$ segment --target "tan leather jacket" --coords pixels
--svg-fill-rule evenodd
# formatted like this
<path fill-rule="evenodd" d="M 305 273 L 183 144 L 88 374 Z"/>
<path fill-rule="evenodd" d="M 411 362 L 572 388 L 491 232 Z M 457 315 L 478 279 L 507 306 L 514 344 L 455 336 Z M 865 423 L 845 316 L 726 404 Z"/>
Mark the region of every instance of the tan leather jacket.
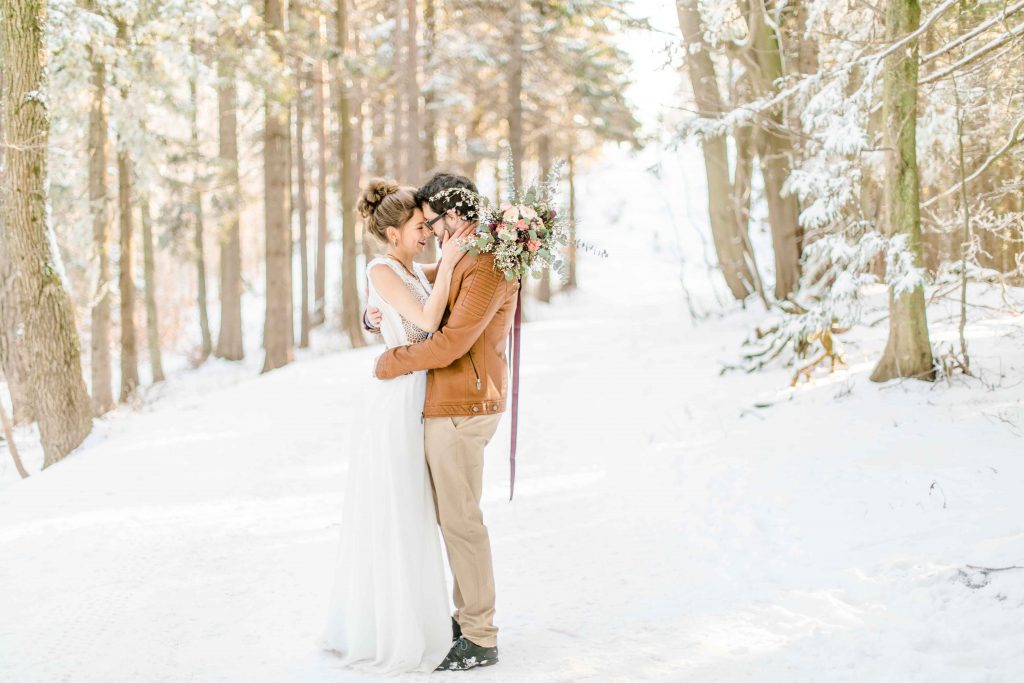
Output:
<path fill-rule="evenodd" d="M 453 273 L 447 309 L 442 319 L 440 329 L 424 342 L 388 350 L 378 359 L 375 374 L 380 379 L 389 379 L 418 370 L 428 370 L 424 417 L 470 416 L 502 413 L 505 409 L 508 378 L 507 372 L 506 347 L 515 314 L 519 282 L 506 280 L 503 274 L 494 270 L 494 256 L 488 254 L 476 256 L 467 255 L 460 260 Z"/>

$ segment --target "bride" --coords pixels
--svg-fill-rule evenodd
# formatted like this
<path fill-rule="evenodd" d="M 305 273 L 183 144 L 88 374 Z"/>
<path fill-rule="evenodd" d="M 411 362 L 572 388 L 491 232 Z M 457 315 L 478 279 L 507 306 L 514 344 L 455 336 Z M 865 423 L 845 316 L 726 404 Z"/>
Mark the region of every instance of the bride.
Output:
<path fill-rule="evenodd" d="M 330 603 L 326 635 L 327 647 L 341 656 L 345 665 L 373 673 L 432 672 L 445 658 L 452 644 L 452 629 L 433 496 L 425 459 L 422 415 L 427 374 L 421 371 L 386 381 L 373 381 L 365 394 L 359 440 L 354 440 L 344 502 L 334 589 Z M 421 265 L 413 261 L 433 235 L 415 199 L 415 189 L 400 187 L 395 182 L 374 178 L 362 194 L 358 206 L 368 231 L 387 245 L 386 255 L 368 263 L 369 304 L 383 313 L 381 331 L 387 348 L 421 342 L 437 330 L 447 303 L 453 268 L 462 256 L 459 240 L 450 238 L 442 245 L 442 258 L 437 265 Z"/>

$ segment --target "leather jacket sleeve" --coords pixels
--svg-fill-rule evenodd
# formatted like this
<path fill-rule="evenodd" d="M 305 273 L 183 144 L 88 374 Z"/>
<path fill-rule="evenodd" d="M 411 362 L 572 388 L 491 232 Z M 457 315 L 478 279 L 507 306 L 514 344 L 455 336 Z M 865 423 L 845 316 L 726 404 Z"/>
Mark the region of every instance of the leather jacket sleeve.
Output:
<path fill-rule="evenodd" d="M 503 274 L 494 270 L 491 260 L 481 260 L 465 273 L 449 317 L 442 327 L 427 340 L 413 345 L 390 349 L 377 359 L 375 374 L 378 379 L 389 379 L 420 370 L 431 370 L 446 367 L 467 353 L 479 338 L 502 305 L 508 285 Z"/>

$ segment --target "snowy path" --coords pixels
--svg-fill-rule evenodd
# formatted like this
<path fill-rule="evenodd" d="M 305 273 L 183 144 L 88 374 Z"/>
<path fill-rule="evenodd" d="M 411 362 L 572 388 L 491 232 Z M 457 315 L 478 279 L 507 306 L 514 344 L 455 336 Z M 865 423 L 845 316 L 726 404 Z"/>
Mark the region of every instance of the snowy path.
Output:
<path fill-rule="evenodd" d="M 709 323 L 695 334 L 681 318 L 654 316 L 660 293 L 632 300 L 648 324 L 638 326 L 612 296 L 561 307 L 527 328 L 521 471 L 516 502 L 507 504 L 506 433 L 501 431 L 488 456 L 486 510 L 496 557 L 502 664 L 473 676 L 481 681 L 1012 680 L 1022 674 L 1022 576 L 1008 571 L 976 591 L 957 581 L 956 569 L 967 563 L 1014 564 L 1024 559 L 1019 483 L 1024 472 L 1019 438 L 966 403 L 964 391 L 908 387 L 879 391 L 857 377 L 849 397 L 833 400 L 838 385 L 821 384 L 789 404 L 741 417 L 756 387 L 770 393 L 782 376 L 717 378 L 718 338 L 739 333 L 738 323 Z M 337 529 L 353 394 L 376 350 L 328 355 L 131 419 L 46 474 L 7 488 L 0 497 L 0 681 L 356 681 L 316 647 Z"/>
<path fill-rule="evenodd" d="M 990 391 L 975 383 L 873 387 L 865 377 L 884 330 L 870 328 L 849 341 L 851 369 L 788 392 L 786 371 L 717 376 L 757 316 L 743 313 L 691 327 L 679 292 L 673 264 L 639 251 L 584 273 L 588 289 L 535 315 L 526 328 L 520 470 L 515 503 L 507 503 L 507 422 L 487 453 L 485 508 L 495 554 L 501 657 L 499 666 L 467 675 L 478 681 L 815 681 L 1024 681 L 1024 571 L 983 574 L 959 575 L 965 565 L 1024 565 L 1024 451 L 1018 426 L 1024 421 L 1020 319 L 997 318 L 971 326 L 975 360 L 1001 388 Z M 326 682 L 359 680 L 317 649 L 346 473 L 349 418 L 377 348 L 307 359 L 264 377 L 219 382 L 215 365 L 201 391 L 103 422 L 85 447 L 55 468 L 0 489 L 0 680 L 21 683 L 146 681 Z M 467 674 L 442 674 L 430 680 L 461 680 Z M 939 340 L 953 331 L 936 324 Z"/>

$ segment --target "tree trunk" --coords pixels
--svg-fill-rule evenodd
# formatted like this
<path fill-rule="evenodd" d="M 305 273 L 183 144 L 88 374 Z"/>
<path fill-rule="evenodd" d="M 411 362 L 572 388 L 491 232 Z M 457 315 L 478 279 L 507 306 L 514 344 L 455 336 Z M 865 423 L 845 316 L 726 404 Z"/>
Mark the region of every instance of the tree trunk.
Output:
<path fill-rule="evenodd" d="M 406 143 L 408 156 L 406 182 L 416 185 L 424 182 L 423 171 L 427 145 L 434 145 L 432 137 L 425 142 L 421 140 L 420 111 L 419 61 L 417 34 L 419 29 L 417 0 L 406 0 L 405 59 L 403 78 L 407 111 L 405 120 L 406 126 Z M 415 258 L 422 263 L 433 263 L 437 261 L 436 241 L 430 238 L 424 251 Z"/>
<path fill-rule="evenodd" d="M 566 289 L 574 289 L 578 286 L 577 273 L 576 219 L 575 165 L 575 159 L 574 154 L 570 153 L 568 159 L 567 175 L 569 191 L 568 219 L 569 223 L 568 265 Z"/>
<path fill-rule="evenodd" d="M 701 144 L 706 168 L 709 212 L 713 241 L 725 281 L 736 300 L 744 300 L 753 290 L 754 279 L 744 256 L 744 241 L 740 231 L 746 228 L 738 224 L 730 204 L 731 189 L 726 141 L 721 135 L 704 139 Z M 712 62 L 703 40 L 703 29 L 696 0 L 677 0 L 677 13 L 684 40 L 687 67 L 695 103 L 703 116 L 715 116 L 722 112 L 723 106 Z"/>
<path fill-rule="evenodd" d="M 24 368 L 33 389 L 33 404 L 37 413 L 45 467 L 63 458 L 89 434 L 92 424 L 92 406 L 82 374 L 79 340 L 75 326 L 72 305 L 62 278 L 62 269 L 47 219 L 47 152 L 49 124 L 45 98 L 47 53 L 43 33 L 46 22 L 46 0 L 5 0 L 0 6 L 0 64 L 4 64 L 5 74 L 0 97 L 6 145 L 4 174 L 0 178 L 0 224 L 4 226 L 6 251 L 11 267 L 19 321 L 17 357 L 25 361 Z"/>
<path fill-rule="evenodd" d="M 91 314 L 91 390 L 95 415 L 102 415 L 115 407 L 112 390 L 111 355 L 111 305 L 110 288 L 112 284 L 110 257 L 110 211 L 107 174 L 108 125 L 106 95 L 106 70 L 104 62 L 89 48 L 92 65 L 92 96 L 89 118 L 89 191 L 97 269 Z"/>
<path fill-rule="evenodd" d="M 818 48 L 815 34 L 807 32 L 808 10 L 808 2 L 804 0 L 796 3 L 798 40 L 797 68 L 798 73 L 806 75 L 816 73 L 819 67 Z"/>
<path fill-rule="evenodd" d="M 416 177 L 415 182 L 422 182 L 430 175 L 439 171 L 437 151 L 437 135 L 438 131 L 436 93 L 432 86 L 424 92 L 424 147 L 423 166 L 424 178 Z M 425 0 L 424 11 L 424 67 L 429 74 L 434 66 L 434 52 L 437 39 L 436 20 L 436 13 L 437 9 L 435 0 Z"/>
<path fill-rule="evenodd" d="M 317 145 L 317 231 L 312 322 L 315 325 L 324 324 L 326 316 L 325 302 L 326 280 L 326 249 L 328 240 L 327 207 L 328 144 L 326 124 L 326 100 L 325 91 L 327 75 L 326 66 L 323 59 L 318 59 L 315 67 L 312 85 L 314 89 L 314 123 Z M 321 15 L 319 19 L 318 36 L 318 45 L 320 54 L 323 49 L 325 30 L 324 19 Z"/>
<path fill-rule="evenodd" d="M 197 299 L 201 337 L 201 360 L 205 361 L 212 352 L 212 339 L 208 313 L 204 237 L 204 222 L 201 186 L 203 181 L 196 169 L 200 163 L 201 155 L 199 138 L 197 88 L 197 76 L 194 72 L 189 82 L 191 101 L 191 141 L 193 160 L 192 204 L 194 225 L 193 244 L 197 278 Z"/>
<path fill-rule="evenodd" d="M 141 220 L 143 236 L 144 293 L 147 325 L 147 333 L 148 353 L 151 366 L 152 382 L 157 383 L 165 380 L 160 346 L 159 323 L 156 296 L 154 247 L 152 223 L 150 211 L 150 199 L 148 195 L 143 195 L 140 200 L 141 206 Z"/>
<path fill-rule="evenodd" d="M 300 284 L 300 348 L 308 348 L 311 323 L 309 311 L 309 274 L 308 251 L 308 196 L 306 184 L 306 169 L 304 143 L 305 125 L 304 80 L 300 61 L 296 66 L 295 131 L 294 153 L 295 157 L 295 169 L 297 178 L 296 189 L 297 199 L 296 204 L 299 228 Z"/>
<path fill-rule="evenodd" d="M 22 356 L 23 348 L 18 342 L 19 316 L 17 312 L 18 303 L 13 270 L 7 254 L 3 226 L 3 219 L 0 217 L 0 369 L 8 386 L 12 404 L 12 417 L 15 424 L 29 423 L 35 420 L 35 414 L 31 389 L 32 385 L 26 360 Z M 0 163 L 0 178 L 6 172 Z M 0 145 L 0 155 L 2 155 L 2 145 Z"/>
<path fill-rule="evenodd" d="M 394 33 L 391 41 L 393 50 L 390 90 L 393 94 L 392 100 L 392 121 L 391 132 L 392 142 L 389 156 L 393 159 L 392 169 L 395 178 L 402 179 L 408 177 L 406 164 L 407 156 L 405 135 L 406 131 L 405 118 L 405 90 L 401 81 L 405 73 L 404 54 L 405 38 L 403 33 L 404 3 L 397 1 L 391 2 L 394 20 Z M 340 84 L 339 89 L 344 91 L 344 84 Z M 348 39 L 339 37 L 339 42 Z"/>
<path fill-rule="evenodd" d="M 131 160 L 124 139 L 119 133 L 117 143 L 118 194 L 119 218 L 119 279 L 121 346 L 121 377 L 119 402 L 127 402 L 139 384 L 137 348 L 134 317 L 135 305 L 134 266 L 134 237 L 133 233 Z M 122 21 L 117 21 L 117 38 L 123 47 L 127 42 L 127 25 Z M 128 100 L 128 86 L 124 83 L 119 90 L 123 102 Z"/>
<path fill-rule="evenodd" d="M 18 473 L 23 479 L 29 477 L 28 473 L 25 469 L 14 439 L 13 425 L 5 407 L 0 400 L 0 422 L 8 450 L 11 455 Z"/>
<path fill-rule="evenodd" d="M 898 51 L 886 59 L 883 87 L 883 103 L 888 154 L 886 192 L 886 210 L 890 235 L 905 235 L 916 266 L 922 266 L 919 190 L 919 182 L 916 154 L 916 124 L 918 61 L 918 50 L 916 40 L 906 49 Z M 890 286 L 889 336 L 883 355 L 871 376 L 871 380 L 879 382 L 898 377 L 934 379 L 934 369 L 928 331 L 923 287 L 919 286 L 908 292 L 898 293 Z M 920 8 L 917 0 L 890 0 L 886 14 L 887 38 L 894 41 L 916 30 L 919 26 Z"/>
<path fill-rule="evenodd" d="M 798 221 L 799 207 L 795 195 L 782 195 L 784 184 L 793 166 L 793 142 L 786 130 L 782 110 L 777 110 L 766 115 L 774 125 L 765 126 L 758 137 L 760 142 L 759 154 L 773 242 L 776 278 L 774 292 L 777 299 L 785 299 L 799 285 L 802 231 Z M 758 66 L 757 75 L 758 89 L 763 96 L 774 94 L 776 81 L 784 75 L 781 54 L 776 34 L 768 24 L 763 3 L 752 3 L 750 26 L 752 37 L 752 50 Z"/>
<path fill-rule="evenodd" d="M 736 157 L 734 177 L 731 185 L 733 213 L 736 224 L 740 226 L 749 226 L 751 211 L 753 164 L 758 135 L 758 131 L 752 126 L 742 126 L 734 134 Z M 755 291 L 767 308 L 769 305 L 748 230 L 741 230 L 740 235 L 743 241 L 743 251 L 748 267 L 753 279 L 752 284 Z"/>
<path fill-rule="evenodd" d="M 31 385 L 24 360 L 19 360 L 20 348 L 17 343 L 19 320 L 17 312 L 18 301 L 14 286 L 14 276 L 5 246 L 4 213 L 0 205 L 0 371 L 7 382 L 12 404 L 12 417 L 15 424 L 27 423 L 35 420 L 30 389 Z M 3 112 L 4 98 L 0 95 L 0 141 L 5 140 L 3 133 Z M 0 144 L 0 179 L 4 174 L 4 144 Z M 3 62 L 0 60 L 0 93 L 3 93 Z"/>
<path fill-rule="evenodd" d="M 129 401 L 133 392 L 139 386 L 138 359 L 134 317 L 135 301 L 134 270 L 134 230 L 131 199 L 132 188 L 130 159 L 127 150 L 118 150 L 117 161 L 118 173 L 119 225 L 120 244 L 119 265 L 120 320 L 121 332 L 121 380 L 119 401 L 123 403 Z"/>
<path fill-rule="evenodd" d="M 358 161 L 354 152 L 352 109 L 352 96 L 353 84 L 351 74 L 346 71 L 344 57 L 348 56 L 348 0 L 337 0 L 337 29 L 338 53 L 340 57 L 337 77 L 338 105 L 340 134 L 339 157 L 341 161 L 340 190 L 342 209 L 342 329 L 348 337 L 353 348 L 362 347 L 366 343 L 362 333 L 361 312 L 356 272 L 357 264 L 356 227 L 355 203 L 358 190 Z"/>
<path fill-rule="evenodd" d="M 264 334 L 265 357 L 262 372 L 267 372 L 286 365 L 293 360 L 293 322 L 291 316 L 291 240 L 288 210 L 288 142 L 289 108 L 287 103 L 279 102 L 271 87 L 265 94 L 264 177 L 266 307 Z M 268 28 L 268 40 L 282 70 L 286 61 L 283 39 L 287 0 L 265 0 L 265 21 Z"/>
<path fill-rule="evenodd" d="M 223 210 L 223 220 L 219 236 L 220 258 L 220 323 L 216 352 L 217 357 L 233 361 L 242 360 L 244 356 L 241 308 L 241 296 L 243 290 L 240 233 L 240 196 L 237 109 L 237 92 L 233 65 L 222 59 L 218 65 L 219 154 L 221 166 L 221 199 Z"/>
<path fill-rule="evenodd" d="M 465 133 L 465 143 L 466 151 L 463 163 L 463 174 L 470 179 L 475 179 L 478 171 L 479 157 L 475 151 L 476 143 L 480 136 L 483 124 L 483 112 L 478 110 L 472 117 Z"/>
<path fill-rule="evenodd" d="M 372 106 L 371 119 L 371 161 L 372 165 L 371 176 L 390 177 L 391 175 L 389 162 L 387 153 L 386 134 L 387 123 L 386 116 L 387 111 L 382 102 L 379 106 Z"/>
<path fill-rule="evenodd" d="M 522 184 L 522 169 L 524 152 L 523 145 L 523 117 L 522 94 L 523 55 L 522 36 L 522 0 L 511 0 L 509 7 L 510 16 L 509 23 L 511 34 L 509 46 L 507 102 L 510 152 L 512 156 L 512 170 L 514 177 L 507 179 L 510 194 L 513 187 L 519 189 Z"/>
<path fill-rule="evenodd" d="M 540 178 L 542 182 L 546 181 L 547 177 L 551 170 L 552 163 L 551 146 L 550 136 L 544 132 L 538 139 L 538 155 Z M 546 303 L 550 302 L 552 293 L 551 280 L 551 269 L 547 268 L 542 272 L 537 289 L 537 296 L 539 300 Z"/>

